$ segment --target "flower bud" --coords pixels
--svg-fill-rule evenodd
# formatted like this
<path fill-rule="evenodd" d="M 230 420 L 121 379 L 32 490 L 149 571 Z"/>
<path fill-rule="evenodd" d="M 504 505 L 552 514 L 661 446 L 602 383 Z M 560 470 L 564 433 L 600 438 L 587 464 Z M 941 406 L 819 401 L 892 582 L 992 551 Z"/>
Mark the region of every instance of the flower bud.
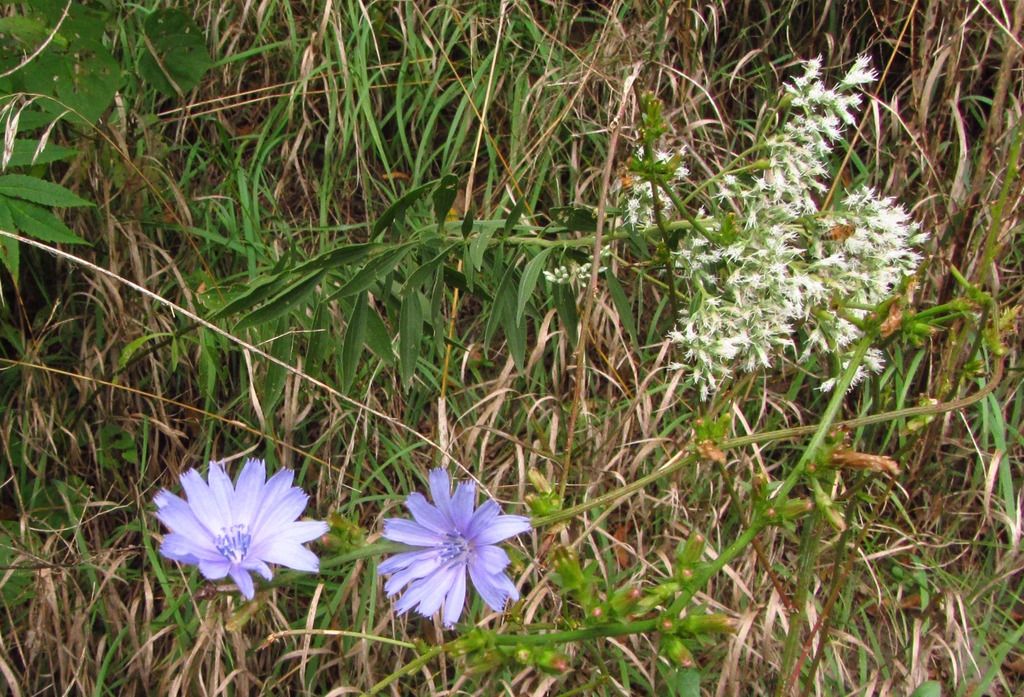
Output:
<path fill-rule="evenodd" d="M 617 616 L 622 616 L 627 614 L 634 609 L 642 596 L 640 589 L 635 587 L 630 587 L 618 590 L 613 594 L 608 603 L 612 612 Z"/>
<path fill-rule="evenodd" d="M 718 613 L 698 615 L 688 615 L 678 622 L 679 630 L 693 635 L 716 633 L 735 633 L 736 629 L 735 622 L 726 615 Z"/>
<path fill-rule="evenodd" d="M 569 666 L 568 657 L 563 654 L 552 649 L 539 649 L 534 653 L 533 663 L 545 672 L 552 674 L 563 674 L 568 670 Z"/>
<path fill-rule="evenodd" d="M 677 581 L 666 581 L 650 589 L 639 601 L 637 605 L 638 611 L 645 612 L 664 604 L 681 590 L 681 584 Z"/>
<path fill-rule="evenodd" d="M 682 640 L 678 636 L 670 634 L 662 634 L 660 644 L 661 653 L 678 666 L 688 668 L 694 666 L 694 661 L 691 653 Z"/>
<path fill-rule="evenodd" d="M 557 576 L 556 581 L 564 590 L 582 590 L 585 584 L 585 578 L 575 553 L 566 547 L 558 547 L 552 551 L 551 561 Z"/>
<path fill-rule="evenodd" d="M 327 519 L 329 530 L 323 540 L 328 549 L 341 554 L 349 553 L 365 546 L 366 535 L 364 530 L 355 522 L 336 512 L 330 514 Z"/>
<path fill-rule="evenodd" d="M 490 642 L 491 633 L 475 628 L 474 628 L 456 640 L 452 642 L 448 650 L 451 655 L 460 656 L 468 655 L 486 648 Z"/>
<path fill-rule="evenodd" d="M 553 488 L 543 473 L 532 467 L 528 471 L 527 476 L 533 487 L 538 493 L 545 494 L 552 492 Z"/>
<path fill-rule="evenodd" d="M 701 560 L 706 544 L 706 538 L 698 532 L 693 532 L 688 539 L 677 548 L 676 557 L 676 561 L 678 566 L 677 575 L 679 570 L 686 569 L 690 569 Z"/>
<path fill-rule="evenodd" d="M 798 498 L 796 499 L 789 499 L 776 508 L 777 514 L 783 520 L 794 520 L 803 516 L 812 510 L 814 506 L 810 500 L 805 498 Z"/>
<path fill-rule="evenodd" d="M 539 494 L 527 494 L 525 500 L 532 516 L 537 517 L 543 517 L 562 510 L 562 501 L 555 491 Z"/>

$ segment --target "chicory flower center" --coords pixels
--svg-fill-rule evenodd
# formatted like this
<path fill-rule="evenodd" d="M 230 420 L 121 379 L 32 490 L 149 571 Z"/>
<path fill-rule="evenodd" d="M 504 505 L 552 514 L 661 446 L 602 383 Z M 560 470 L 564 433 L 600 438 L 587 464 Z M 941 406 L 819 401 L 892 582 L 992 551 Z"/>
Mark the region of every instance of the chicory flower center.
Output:
<path fill-rule="evenodd" d="M 452 561 L 466 561 L 470 553 L 470 543 L 461 533 L 446 533 L 444 542 L 440 545 L 440 556 L 442 564 Z"/>
<path fill-rule="evenodd" d="M 252 538 L 245 524 L 237 524 L 221 530 L 221 534 L 216 537 L 214 541 L 216 548 L 225 558 L 233 563 L 240 563 L 246 557 Z"/>

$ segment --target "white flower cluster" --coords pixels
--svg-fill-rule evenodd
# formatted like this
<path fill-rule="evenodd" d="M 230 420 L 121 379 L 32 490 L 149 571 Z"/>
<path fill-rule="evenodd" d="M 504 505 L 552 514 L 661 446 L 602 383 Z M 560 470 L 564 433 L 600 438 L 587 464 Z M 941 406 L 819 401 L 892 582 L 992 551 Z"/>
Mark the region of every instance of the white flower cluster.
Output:
<path fill-rule="evenodd" d="M 820 60 L 806 62 L 804 74 L 785 87 L 792 112 L 786 122 L 766 137 L 767 168 L 754 177 L 723 176 L 710 192 L 720 208 L 712 216 L 702 211 L 698 218 L 701 228 L 684 235 L 674 255 L 678 289 L 690 302 L 681 311 L 669 338 L 681 348 L 683 360 L 672 365 L 688 372 L 687 380 L 706 400 L 735 371 L 748 372 L 769 367 L 778 354 L 789 349 L 802 362 L 814 353 L 834 356 L 837 369 L 848 364 L 848 347 L 862 335 L 855 321 L 890 294 L 895 286 L 920 263 L 920 256 L 911 248 L 922 241 L 904 208 L 866 188 L 851 192 L 831 210 L 820 210 L 819 202 L 827 188 L 829 158 L 844 125 L 852 124 L 859 97 L 850 91 L 875 77 L 862 57 L 834 89 L 827 89 L 820 80 Z M 858 371 L 855 383 L 884 366 L 881 353 L 873 348 Z M 642 192 L 627 203 L 627 221 L 645 225 L 650 219 L 630 211 L 646 212 L 641 203 L 631 208 L 633 201 L 650 195 Z M 823 382 L 821 390 L 832 390 L 835 378 Z"/>
<path fill-rule="evenodd" d="M 577 263 L 571 262 L 567 265 L 561 265 L 551 270 L 543 270 L 544 278 L 549 282 L 556 285 L 570 285 L 581 282 L 589 282 L 592 268 L 592 262 Z M 606 247 L 601 252 L 602 262 L 610 256 L 611 249 Z M 598 269 L 598 273 L 605 273 L 606 267 L 602 265 Z"/>
<path fill-rule="evenodd" d="M 570 285 L 575 281 L 580 281 L 589 280 L 592 266 L 591 262 L 587 262 L 582 264 L 572 264 L 559 266 L 551 270 L 544 270 L 543 274 L 546 280 L 555 285 Z"/>
<path fill-rule="evenodd" d="M 665 219 L 671 219 L 673 213 L 672 202 L 661 189 L 646 181 L 637 183 L 629 188 L 631 192 L 625 203 L 625 222 L 634 227 L 643 228 L 655 223 L 654 201 L 657 200 L 657 204 Z M 655 159 L 658 163 L 665 163 L 677 156 L 679 163 L 674 171 L 672 179 L 673 183 L 682 183 L 690 172 L 682 162 L 684 155 L 684 150 L 680 149 L 675 153 L 665 150 L 659 150 L 654 153 Z M 641 148 L 636 154 L 637 159 L 642 159 L 645 154 Z"/>

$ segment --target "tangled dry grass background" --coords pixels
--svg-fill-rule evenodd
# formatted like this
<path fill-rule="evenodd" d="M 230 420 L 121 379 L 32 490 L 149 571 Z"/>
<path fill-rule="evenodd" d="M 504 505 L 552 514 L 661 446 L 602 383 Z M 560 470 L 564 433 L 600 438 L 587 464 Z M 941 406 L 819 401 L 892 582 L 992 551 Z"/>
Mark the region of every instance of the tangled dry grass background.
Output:
<path fill-rule="evenodd" d="M 697 405 L 664 370 L 669 361 L 663 290 L 615 260 L 638 322 L 639 348 L 607 290 L 592 295 L 586 372 L 553 310 L 536 322 L 522 368 L 516 365 L 472 297 L 445 300 L 459 350 L 428 366 L 412 389 L 403 388 L 393 365 L 368 359 L 346 395 L 311 383 L 341 384 L 334 330 L 347 322 L 342 305 L 328 305 L 318 322 L 329 348 L 308 362 L 315 333 L 295 327 L 233 333 L 298 369 L 293 374 L 197 325 L 224 287 L 269 260 L 313 254 L 328 240 L 361 241 L 398 191 L 450 171 L 460 176 L 459 212 L 500 219 L 511 188 L 530 196 L 538 223 L 556 205 L 601 203 L 601 176 L 608 160 L 620 173 L 638 122 L 637 87 L 663 98 L 674 142 L 688 147 L 696 176 L 708 176 L 743 148 L 796 59 L 821 55 L 834 68 L 866 52 L 886 74 L 868 108 L 846 173 L 906 202 L 932 239 L 914 302 L 938 305 L 959 293 L 950 266 L 992 293 L 1007 313 L 1019 308 L 1022 290 L 1020 181 L 1002 191 L 1021 132 L 1023 3 L 964 0 L 852 3 L 674 2 L 662 13 L 651 3 L 460 2 L 432 7 L 404 2 L 210 2 L 193 6 L 218 65 L 185 100 L 167 100 L 127 85 L 95 132 L 55 132 L 81 154 L 59 172 L 61 183 L 97 203 L 65 221 L 93 245 L 74 254 L 110 274 L 25 247 L 20 283 L 3 278 L 0 506 L 5 550 L 0 575 L 0 676 L 11 694 L 354 694 L 365 690 L 415 657 L 409 649 L 302 631 L 263 641 L 275 631 L 339 629 L 437 642 L 440 627 L 392 615 L 369 560 L 327 568 L 250 606 L 193 581 L 155 554 L 151 496 L 189 466 L 249 448 L 273 450 L 280 464 L 298 468 L 318 516 L 338 515 L 373 536 L 439 454 L 416 434 L 438 443 L 510 506 L 529 494 L 528 468 L 559 480 L 570 425 L 573 503 L 645 475 L 687 443 Z M 894 456 L 903 467 L 896 481 L 848 492 L 856 536 L 829 533 L 817 557 L 801 556 L 801 535 L 771 530 L 699 595 L 702 604 L 735 618 L 738 632 L 696 654 L 706 694 L 766 694 L 774 691 L 782 648 L 799 603 L 804 604 L 801 656 L 813 694 L 904 694 L 926 679 L 940 680 L 954 694 L 1014 694 L 1022 682 L 1022 463 L 1019 321 L 1007 314 L 1002 380 L 984 400 L 908 430 L 885 424 L 857 433 L 863 450 Z M 698 529 L 720 550 L 743 523 L 726 480 L 710 461 L 635 494 L 619 505 L 525 539 L 513 566 L 524 585 L 523 623 L 553 622 L 565 603 L 551 582 L 545 553 L 554 543 L 575 546 L 611 585 L 660 579 L 676 544 Z M 480 679 L 449 658 L 422 668 L 387 688 L 394 694 L 641 694 L 664 679 L 651 637 L 637 636 L 571 647 L 572 674 L 551 676 L 527 667 Z M 969 394 L 983 383 L 971 327 L 956 325 L 915 351 L 895 350 L 903 369 L 850 401 L 850 416 L 869 414 L 894 393 L 908 407 L 922 394 L 944 401 Z M 737 435 L 815 421 L 815 406 L 790 385 L 797 365 L 776 381 L 740 380 L 728 394 Z M 782 466 L 790 443 L 730 451 L 727 467 L 738 482 Z M 127 29 L 108 38 L 130 68 L 134 37 Z M 810 578 L 808 597 L 789 597 L 790 578 Z M 176 312 L 124 283 L 136 283 L 185 310 Z"/>

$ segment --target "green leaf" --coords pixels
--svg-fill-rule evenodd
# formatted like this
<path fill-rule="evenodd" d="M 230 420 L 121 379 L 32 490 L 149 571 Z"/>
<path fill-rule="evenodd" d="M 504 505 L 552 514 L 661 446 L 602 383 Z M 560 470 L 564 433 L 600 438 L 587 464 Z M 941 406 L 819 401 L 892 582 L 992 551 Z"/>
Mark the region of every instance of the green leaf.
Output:
<path fill-rule="evenodd" d="M 38 140 L 26 139 L 16 139 L 8 166 L 13 167 L 29 166 L 39 164 L 47 164 L 57 161 L 67 159 L 77 154 L 75 149 L 48 143 L 36 158 L 35 151 L 38 145 Z"/>
<path fill-rule="evenodd" d="M 212 66 L 213 62 L 207 50 L 205 38 L 193 19 L 180 10 L 170 9 L 160 9 L 153 12 L 146 20 L 144 27 L 147 51 L 140 59 L 139 70 L 141 76 L 167 96 L 181 96 L 193 89 Z"/>
<path fill-rule="evenodd" d="M 276 319 L 304 301 L 315 289 L 322 279 L 323 272 L 315 272 L 289 285 L 278 294 L 269 300 L 266 304 L 244 316 L 236 325 L 237 329 L 259 325 Z"/>
<path fill-rule="evenodd" d="M 56 115 L 78 123 L 94 123 L 109 106 L 121 81 L 120 67 L 103 43 L 107 15 L 81 2 L 63 3 L 53 13 L 44 0 L 34 0 L 30 5 L 33 11 L 41 12 L 46 22 L 42 27 L 48 37 L 67 8 L 67 14 L 49 45 L 40 54 L 12 74 L 4 86 L 5 90 L 35 93 L 54 98 L 36 101 L 40 110 L 25 113 L 22 120 L 26 129 L 52 121 Z M 23 45 L 19 48 L 17 42 L 0 40 L 0 68 L 9 69 L 19 65 L 28 47 Z M 35 19 L 11 18 L 16 30 L 36 34 Z M 35 49 L 41 42 L 32 40 L 30 48 Z"/>
<path fill-rule="evenodd" d="M 526 198 L 522 195 L 519 200 L 515 204 L 512 209 L 504 224 L 503 230 L 506 235 L 511 234 L 515 226 L 518 222 L 525 207 Z"/>
<path fill-rule="evenodd" d="M 910 697 L 942 697 L 941 683 L 935 681 L 927 681 L 920 684 L 910 695 Z"/>
<path fill-rule="evenodd" d="M 402 292 L 403 294 L 411 289 L 419 289 L 420 286 L 435 275 L 437 269 L 448 255 L 457 245 L 450 245 L 415 270 L 409 277 L 404 284 Z"/>
<path fill-rule="evenodd" d="M 75 207 L 92 206 L 93 204 L 79 197 L 65 187 L 35 177 L 17 174 L 0 175 L 0 194 L 12 198 L 22 199 L 45 206 L 62 207 Z"/>
<path fill-rule="evenodd" d="M 115 94 L 122 81 L 121 67 L 99 39 L 92 41 L 77 38 L 70 45 L 63 59 L 66 70 L 56 84 L 56 95 L 62 104 L 49 106 L 48 110 L 55 113 L 63 113 L 65 106 L 75 111 L 70 117 L 74 121 L 84 121 L 91 124 L 99 120 L 112 102 Z"/>
<path fill-rule="evenodd" d="M 534 256 L 526 266 L 519 286 L 515 314 L 515 323 L 521 323 L 525 312 L 526 305 L 533 293 L 540 275 L 544 268 L 552 248 L 545 248 Z"/>
<path fill-rule="evenodd" d="M 318 302 L 313 313 L 304 359 L 304 367 L 307 372 L 314 373 L 321 367 L 325 357 L 330 337 L 331 325 L 330 327 L 331 316 L 326 302 Z"/>
<path fill-rule="evenodd" d="M 331 296 L 332 299 L 345 297 L 357 294 L 367 290 L 393 270 L 396 265 L 407 255 L 412 247 L 411 243 L 387 250 L 372 258 L 340 289 Z"/>
<path fill-rule="evenodd" d="M 17 289 L 19 279 L 20 259 L 20 247 L 18 241 L 7 237 L 0 237 L 0 261 L 8 270 Z M 2 198 L 0 198 L 0 230 L 11 232 L 16 230 L 11 210 Z"/>
<path fill-rule="evenodd" d="M 49 27 L 33 18 L 21 16 L 0 17 L 0 34 L 11 37 L 19 44 L 22 51 L 30 52 L 47 40 L 51 32 Z M 62 35 L 59 39 L 66 45 L 67 41 Z M 56 35 L 54 41 L 59 40 Z"/>
<path fill-rule="evenodd" d="M 594 211 L 588 208 L 572 206 L 551 208 L 550 215 L 557 226 L 564 227 L 565 231 L 591 232 L 595 232 L 597 220 Z"/>
<path fill-rule="evenodd" d="M 509 266 L 506 270 L 498 289 L 495 294 L 494 305 L 485 329 L 485 343 L 489 343 L 491 337 L 499 325 L 502 329 L 505 335 L 509 350 L 518 368 L 523 369 L 525 362 L 526 339 L 525 322 L 516 322 L 515 313 L 515 302 L 514 297 L 516 276 L 514 267 Z"/>
<path fill-rule="evenodd" d="M 198 362 L 199 376 L 198 384 L 200 393 L 208 403 L 215 403 L 217 393 L 216 389 L 219 376 L 219 368 L 223 363 L 220 355 L 217 336 L 205 328 L 199 328 L 199 358 Z"/>
<path fill-rule="evenodd" d="M 440 179 L 432 195 L 434 206 L 435 217 L 440 231 L 446 221 L 457 196 L 458 179 L 455 175 L 449 174 Z"/>
<path fill-rule="evenodd" d="M 90 244 L 77 235 L 60 220 L 46 209 L 32 203 L 15 199 L 5 199 L 6 204 L 10 209 L 16 229 L 22 232 L 27 236 L 35 238 L 45 242 L 68 244 Z"/>
<path fill-rule="evenodd" d="M 367 315 L 365 343 L 378 358 L 387 365 L 393 365 L 395 358 L 390 333 L 378 314 L 375 310 L 370 309 Z"/>
<path fill-rule="evenodd" d="M 303 274 L 313 271 L 324 270 L 334 270 L 347 264 L 353 263 L 366 257 L 377 245 L 366 243 L 346 245 L 326 251 L 292 269 L 292 273 Z"/>
<path fill-rule="evenodd" d="M 562 324 L 568 333 L 571 344 L 575 345 L 578 341 L 578 329 L 579 319 L 575 296 L 570 286 L 556 283 L 552 289 L 552 298 Z"/>
<path fill-rule="evenodd" d="M 433 181 L 410 189 L 386 209 L 373 226 L 373 233 L 375 237 L 387 229 L 392 227 L 403 218 L 408 208 L 422 198 L 436 187 L 437 182 Z"/>
<path fill-rule="evenodd" d="M 403 297 L 399 317 L 399 371 L 403 385 L 408 386 L 415 369 L 419 355 L 423 329 L 421 295 L 417 290 L 407 294 Z"/>
<path fill-rule="evenodd" d="M 489 243 L 498 228 L 493 226 L 488 225 L 483 227 L 474 239 L 470 242 L 468 255 L 471 268 L 474 272 L 479 271 L 482 266 L 483 258 Z"/>
<path fill-rule="evenodd" d="M 366 334 L 367 318 L 369 313 L 367 292 L 361 292 L 357 298 L 347 326 L 343 342 L 341 355 L 342 377 L 342 392 L 348 392 L 358 371 L 359 361 L 363 348 Z"/>
<path fill-rule="evenodd" d="M 467 206 L 466 212 L 464 216 L 461 228 L 461 233 L 464 239 L 468 237 L 474 227 L 475 208 L 471 202 Z"/>
<path fill-rule="evenodd" d="M 639 347 L 636 325 L 631 305 L 621 285 L 616 277 L 609 271 L 604 274 L 605 281 L 621 321 L 634 345 Z"/>
<path fill-rule="evenodd" d="M 250 282 L 240 294 L 212 314 L 212 318 L 220 318 L 243 311 L 255 306 L 280 291 L 286 276 L 283 272 L 257 278 Z"/>
<path fill-rule="evenodd" d="M 261 393 L 262 406 L 265 414 L 269 416 L 274 413 L 283 396 L 285 382 L 288 372 L 286 368 L 278 363 L 268 363 Z M 269 353 L 275 358 L 290 365 L 293 361 L 295 334 L 288 331 L 289 325 L 288 319 L 282 318 L 273 331 L 275 338 L 272 342 Z"/>
<path fill-rule="evenodd" d="M 700 688 L 700 672 L 693 668 L 684 668 L 678 670 L 673 678 L 670 682 L 670 689 L 674 697 L 700 697 L 701 693 Z"/>
<path fill-rule="evenodd" d="M 172 336 L 166 332 L 156 332 L 142 335 L 128 343 L 122 350 L 118 360 L 118 369 L 123 370 L 130 362 L 136 353 L 146 344 L 152 341 Z"/>

